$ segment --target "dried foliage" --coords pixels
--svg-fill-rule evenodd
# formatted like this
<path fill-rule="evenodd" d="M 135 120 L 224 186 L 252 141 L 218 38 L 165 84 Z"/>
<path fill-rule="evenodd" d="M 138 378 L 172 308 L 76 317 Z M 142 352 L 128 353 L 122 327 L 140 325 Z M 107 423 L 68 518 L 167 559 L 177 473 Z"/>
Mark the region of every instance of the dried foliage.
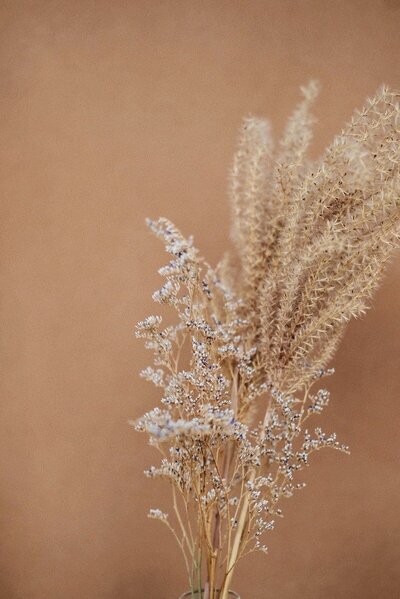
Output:
<path fill-rule="evenodd" d="M 316 381 L 332 371 L 326 369 L 349 319 L 363 313 L 399 237 L 400 143 L 399 95 L 383 88 L 356 114 L 315 165 L 307 157 L 314 120 L 310 111 L 319 89 L 313 81 L 302 90 L 302 99 L 290 118 L 278 147 L 274 149 L 268 122 L 254 118 L 244 119 L 230 179 L 230 194 L 233 218 L 232 234 L 237 256 L 224 259 L 212 270 L 193 245 L 166 218 L 148 222 L 151 229 L 163 242 L 172 260 L 159 271 L 166 283 L 152 296 L 155 301 L 173 308 L 177 316 L 176 325 L 163 327 L 161 316 L 151 316 L 137 325 L 137 334 L 154 353 L 154 365 L 143 370 L 142 375 L 162 390 L 162 405 L 145 414 L 134 424 L 162 454 L 161 464 L 146 471 L 149 477 L 163 477 L 172 485 L 174 513 L 171 517 L 157 509 L 148 514 L 169 526 L 183 552 L 193 593 L 204 587 L 205 599 L 226 599 L 235 564 L 246 554 L 256 550 L 267 551 L 263 538 L 281 514 L 280 501 L 304 486 L 295 475 L 308 464 L 310 454 L 326 446 L 347 452 L 347 448 L 318 428 L 311 432 L 305 423 L 327 405 L 330 396 L 326 390 L 312 391 Z"/>

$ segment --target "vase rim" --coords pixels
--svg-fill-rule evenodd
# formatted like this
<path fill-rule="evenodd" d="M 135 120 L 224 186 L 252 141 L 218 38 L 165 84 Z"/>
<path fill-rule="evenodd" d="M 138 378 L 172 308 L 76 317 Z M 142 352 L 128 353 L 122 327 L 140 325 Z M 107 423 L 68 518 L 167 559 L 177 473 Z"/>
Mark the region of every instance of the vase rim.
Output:
<path fill-rule="evenodd" d="M 179 599 L 190 599 L 194 596 L 194 599 L 200 599 L 199 596 L 199 591 L 187 591 L 180 596 Z M 229 589 L 228 594 L 228 598 L 231 599 L 240 599 L 240 596 L 235 592 Z M 201 589 L 201 594 L 203 594 L 203 589 Z"/>

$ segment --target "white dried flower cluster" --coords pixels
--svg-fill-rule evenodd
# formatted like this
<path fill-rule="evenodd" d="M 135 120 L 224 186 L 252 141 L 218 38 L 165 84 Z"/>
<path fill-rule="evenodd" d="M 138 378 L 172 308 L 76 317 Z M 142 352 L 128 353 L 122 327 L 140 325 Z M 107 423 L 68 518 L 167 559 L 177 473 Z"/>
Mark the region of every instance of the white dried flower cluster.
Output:
<path fill-rule="evenodd" d="M 237 561 L 252 551 L 268 552 L 262 538 L 274 529 L 275 517 L 282 517 L 281 501 L 306 485 L 297 476 L 309 463 L 311 453 L 327 447 L 348 453 L 348 448 L 318 428 L 309 433 L 307 419 L 318 416 L 329 403 L 329 391 L 311 389 L 318 379 L 334 372 L 326 367 L 337 346 L 348 318 L 361 314 L 399 237 L 400 154 L 399 95 L 383 88 L 335 139 L 318 164 L 311 164 L 306 155 L 314 119 L 309 111 L 319 88 L 313 83 L 302 89 L 303 99 L 292 115 L 277 151 L 273 146 L 267 122 L 251 118 L 244 121 L 231 175 L 232 229 L 238 260 L 226 256 L 213 270 L 193 245 L 193 238 L 185 238 L 168 219 L 147 220 L 149 227 L 163 242 L 172 259 L 158 271 L 165 281 L 153 295 L 154 301 L 176 311 L 176 325 L 163 326 L 162 316 L 151 316 L 136 325 L 136 334 L 154 354 L 154 364 L 141 371 L 141 376 L 162 390 L 161 407 L 155 407 L 135 422 L 136 430 L 147 433 L 151 444 L 161 452 L 161 463 L 146 470 L 146 476 L 166 478 L 173 490 L 173 523 L 162 510 L 152 509 L 149 516 L 165 523 L 172 530 L 185 558 L 193 591 L 201 587 L 202 563 L 206 565 L 205 599 L 216 599 L 216 587 L 221 589 L 221 599 L 225 599 Z"/>
<path fill-rule="evenodd" d="M 166 522 L 168 518 L 168 514 L 167 514 L 163 512 L 159 509 L 150 509 L 148 515 L 149 518 L 156 519 L 161 521 Z"/>

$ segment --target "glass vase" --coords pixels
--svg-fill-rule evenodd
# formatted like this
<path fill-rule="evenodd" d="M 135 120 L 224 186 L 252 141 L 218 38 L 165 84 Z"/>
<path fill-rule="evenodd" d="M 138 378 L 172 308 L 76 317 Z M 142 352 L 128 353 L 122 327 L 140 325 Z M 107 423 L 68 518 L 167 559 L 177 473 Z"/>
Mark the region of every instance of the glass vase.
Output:
<path fill-rule="evenodd" d="M 205 591 L 201 591 L 201 593 L 198 592 L 200 591 L 188 591 L 180 596 L 179 599 L 202 599 L 203 597 L 203 592 Z M 228 596 L 229 599 L 240 599 L 239 595 L 233 591 L 229 591 Z M 218 597 L 219 593 L 217 596 Z"/>

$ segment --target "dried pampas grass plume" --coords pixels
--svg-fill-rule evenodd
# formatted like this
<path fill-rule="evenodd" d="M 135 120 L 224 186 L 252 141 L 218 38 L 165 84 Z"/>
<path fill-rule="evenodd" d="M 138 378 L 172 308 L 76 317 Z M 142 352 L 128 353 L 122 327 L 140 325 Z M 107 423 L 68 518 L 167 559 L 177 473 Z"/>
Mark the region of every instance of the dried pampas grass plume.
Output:
<path fill-rule="evenodd" d="M 346 322 L 364 312 L 368 301 L 379 282 L 386 263 L 399 238 L 400 142 L 399 95 L 383 87 L 335 138 L 318 163 L 311 164 L 306 154 L 312 135 L 313 118 L 309 112 L 318 92 L 318 86 L 313 82 L 302 89 L 303 99 L 289 120 L 278 149 L 274 152 L 267 122 L 257 119 L 246 119 L 243 124 L 231 177 L 232 233 L 240 263 L 237 279 L 246 310 L 251 307 L 253 337 L 262 350 L 260 359 L 266 378 L 278 385 L 292 390 L 307 383 L 315 370 L 325 366 L 334 353 Z"/>

